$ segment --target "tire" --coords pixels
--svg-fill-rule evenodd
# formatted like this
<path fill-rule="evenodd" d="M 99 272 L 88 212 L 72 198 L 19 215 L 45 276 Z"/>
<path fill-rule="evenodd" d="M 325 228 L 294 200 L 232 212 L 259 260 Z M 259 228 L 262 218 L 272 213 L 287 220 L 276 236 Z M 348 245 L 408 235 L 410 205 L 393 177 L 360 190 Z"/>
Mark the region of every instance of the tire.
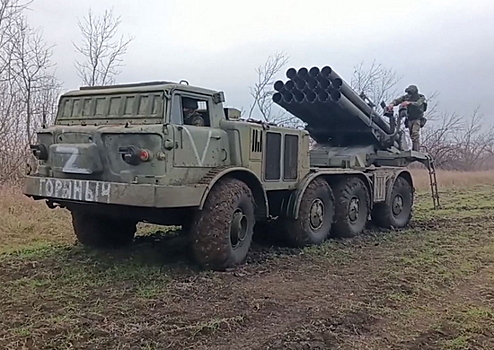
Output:
<path fill-rule="evenodd" d="M 137 221 L 121 218 L 117 218 L 105 215 L 90 213 L 79 209 L 77 210 L 71 210 L 72 218 L 72 222 L 75 234 L 79 242 L 84 245 L 96 248 L 116 248 L 129 245 L 133 241 L 136 230 Z"/>
<path fill-rule="evenodd" d="M 372 221 L 379 227 L 390 229 L 395 228 L 402 228 L 407 226 L 411 219 L 412 215 L 413 199 L 414 201 L 412 187 L 408 181 L 402 177 L 398 177 L 394 182 L 392 191 L 389 200 L 384 203 L 379 203 L 374 206 L 372 213 Z"/>
<path fill-rule="evenodd" d="M 223 270 L 242 264 L 246 258 L 252 241 L 253 229 L 255 223 L 253 195 L 248 186 L 242 181 L 232 178 L 228 178 L 219 181 L 210 192 L 202 211 L 198 212 L 190 231 L 193 253 L 196 260 L 204 269 Z"/>
<path fill-rule="evenodd" d="M 286 238 L 289 245 L 297 247 L 302 247 L 319 244 L 325 241 L 329 235 L 333 221 L 334 213 L 334 203 L 332 190 L 327 181 L 321 178 L 315 178 L 308 186 L 302 196 L 297 219 L 284 219 L 283 224 Z"/>
<path fill-rule="evenodd" d="M 349 177 L 336 184 L 335 188 L 335 220 L 332 227 L 332 234 L 336 237 L 348 238 L 357 236 L 363 231 L 366 225 L 369 214 L 370 198 L 367 186 L 362 180 L 356 177 Z"/>

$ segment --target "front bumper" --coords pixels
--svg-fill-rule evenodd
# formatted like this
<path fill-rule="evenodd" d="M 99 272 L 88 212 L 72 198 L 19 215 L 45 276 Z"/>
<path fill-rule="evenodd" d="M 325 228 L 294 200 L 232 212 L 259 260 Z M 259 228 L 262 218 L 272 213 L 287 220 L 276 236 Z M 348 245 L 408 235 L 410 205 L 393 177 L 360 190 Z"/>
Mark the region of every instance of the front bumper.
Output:
<path fill-rule="evenodd" d="M 200 206 L 202 198 L 207 189 L 207 185 L 164 186 L 162 185 L 142 184 L 122 183 L 88 180 L 63 179 L 57 178 L 34 176 L 26 176 L 24 186 L 23 193 L 27 196 L 37 199 L 49 199 L 56 202 L 73 202 L 96 203 L 159 208 L 196 207 Z"/>

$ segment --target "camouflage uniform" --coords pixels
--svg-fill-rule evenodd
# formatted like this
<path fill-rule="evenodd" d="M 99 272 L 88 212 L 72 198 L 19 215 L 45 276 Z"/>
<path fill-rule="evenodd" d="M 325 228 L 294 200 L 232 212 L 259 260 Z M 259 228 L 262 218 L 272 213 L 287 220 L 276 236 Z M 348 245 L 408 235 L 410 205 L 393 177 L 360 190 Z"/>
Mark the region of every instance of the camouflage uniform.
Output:
<path fill-rule="evenodd" d="M 196 100 L 190 98 L 184 97 L 182 100 L 182 104 L 184 115 L 184 124 L 189 125 L 200 126 L 204 126 L 205 124 L 204 120 L 200 113 L 197 112 L 198 104 Z"/>
<path fill-rule="evenodd" d="M 391 107 L 396 106 L 404 102 L 411 102 L 407 107 L 408 116 L 405 122 L 405 126 L 409 128 L 410 136 L 412 143 L 412 149 L 415 151 L 419 151 L 420 147 L 420 131 L 421 127 L 425 124 L 424 112 L 426 108 L 426 99 L 424 95 L 418 93 L 418 89 L 415 85 L 411 85 L 405 90 L 406 94 L 392 101 Z"/>
<path fill-rule="evenodd" d="M 188 125 L 199 126 L 204 126 L 204 120 L 200 113 L 199 113 L 196 111 L 192 111 L 190 114 L 185 116 L 184 119 L 184 124 Z"/>

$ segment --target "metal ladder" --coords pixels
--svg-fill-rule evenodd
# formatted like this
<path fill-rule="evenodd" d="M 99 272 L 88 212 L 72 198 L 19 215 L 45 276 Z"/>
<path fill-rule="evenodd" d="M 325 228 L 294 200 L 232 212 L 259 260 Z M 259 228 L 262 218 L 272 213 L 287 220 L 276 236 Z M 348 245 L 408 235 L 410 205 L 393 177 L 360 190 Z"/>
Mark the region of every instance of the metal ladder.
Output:
<path fill-rule="evenodd" d="M 438 209 L 440 208 L 440 204 L 439 195 L 437 184 L 437 179 L 435 167 L 433 158 L 429 155 L 427 155 L 427 167 L 429 172 L 429 176 L 431 192 L 431 197 L 432 195 L 434 209 Z"/>

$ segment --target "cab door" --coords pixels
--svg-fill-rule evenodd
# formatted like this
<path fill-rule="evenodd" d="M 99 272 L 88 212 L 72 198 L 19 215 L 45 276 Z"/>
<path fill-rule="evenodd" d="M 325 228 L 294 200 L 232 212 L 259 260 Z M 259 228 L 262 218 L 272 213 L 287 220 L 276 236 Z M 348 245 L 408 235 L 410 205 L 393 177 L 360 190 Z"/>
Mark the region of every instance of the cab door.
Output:
<path fill-rule="evenodd" d="M 199 167 L 210 168 L 219 166 L 223 164 L 225 159 L 222 143 L 226 138 L 226 134 L 223 130 L 211 127 L 211 121 L 213 101 L 211 97 L 186 93 L 175 92 L 172 97 L 171 116 L 171 122 L 174 132 L 174 137 L 175 145 L 173 159 L 173 163 L 174 167 Z M 182 97 L 192 98 L 198 101 L 198 111 L 204 119 L 204 126 L 185 125 L 182 104 Z"/>

